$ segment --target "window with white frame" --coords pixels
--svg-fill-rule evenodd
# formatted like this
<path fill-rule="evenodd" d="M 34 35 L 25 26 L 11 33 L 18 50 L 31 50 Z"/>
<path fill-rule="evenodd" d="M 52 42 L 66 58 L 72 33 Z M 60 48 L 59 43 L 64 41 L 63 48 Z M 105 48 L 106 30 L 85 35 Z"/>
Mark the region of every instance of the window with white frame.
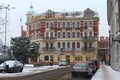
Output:
<path fill-rule="evenodd" d="M 92 43 L 89 43 L 89 48 L 92 48 Z"/>
<path fill-rule="evenodd" d="M 47 31 L 46 33 L 46 38 L 48 38 L 49 37 L 49 33 Z"/>
<path fill-rule="evenodd" d="M 75 27 L 75 22 L 73 22 L 73 27 Z"/>
<path fill-rule="evenodd" d="M 77 22 L 77 27 L 80 27 L 80 22 Z"/>
<path fill-rule="evenodd" d="M 84 23 L 84 28 L 87 29 L 88 29 L 88 25 L 86 21 Z"/>
<path fill-rule="evenodd" d="M 70 38 L 70 32 L 67 32 L 67 37 Z"/>
<path fill-rule="evenodd" d="M 80 44 L 81 43 L 77 42 L 77 48 L 80 48 Z"/>
<path fill-rule="evenodd" d="M 61 48 L 61 44 L 62 43 L 58 42 L 58 48 Z"/>
<path fill-rule="evenodd" d="M 63 22 L 63 26 L 65 29 L 65 22 Z"/>
<path fill-rule="evenodd" d="M 58 32 L 58 38 L 60 38 L 60 32 Z"/>
<path fill-rule="evenodd" d="M 89 35 L 89 37 L 92 37 L 92 32 L 90 30 Z"/>
<path fill-rule="evenodd" d="M 72 43 L 72 48 L 75 48 L 75 42 Z"/>
<path fill-rule="evenodd" d="M 87 32 L 84 32 L 84 37 L 87 37 Z"/>
<path fill-rule="evenodd" d="M 50 29 L 53 29 L 53 23 L 51 23 Z"/>
<path fill-rule="evenodd" d="M 49 26 L 49 23 L 46 23 L 46 28 L 50 27 Z"/>
<path fill-rule="evenodd" d="M 65 42 L 62 43 L 62 48 L 65 48 Z"/>
<path fill-rule="evenodd" d="M 68 21 L 67 26 L 70 27 L 70 22 L 69 23 Z"/>
<path fill-rule="evenodd" d="M 92 22 L 90 20 L 89 25 L 89 27 L 92 27 Z"/>
<path fill-rule="evenodd" d="M 67 48 L 70 48 L 70 42 L 67 42 Z"/>
<path fill-rule="evenodd" d="M 60 22 L 58 22 L 58 28 L 60 28 Z"/>
<path fill-rule="evenodd" d="M 77 32 L 77 38 L 81 37 L 80 36 L 80 32 Z"/>
<path fill-rule="evenodd" d="M 75 32 L 72 32 L 72 37 L 75 38 Z"/>
<path fill-rule="evenodd" d="M 65 32 L 63 32 L 63 38 L 65 38 Z"/>

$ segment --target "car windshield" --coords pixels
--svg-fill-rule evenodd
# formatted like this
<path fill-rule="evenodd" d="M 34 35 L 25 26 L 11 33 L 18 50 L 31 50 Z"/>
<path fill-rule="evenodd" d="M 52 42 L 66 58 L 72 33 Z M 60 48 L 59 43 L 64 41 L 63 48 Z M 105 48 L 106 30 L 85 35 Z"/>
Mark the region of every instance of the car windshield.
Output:
<path fill-rule="evenodd" d="M 73 66 L 76 67 L 86 67 L 88 65 L 85 63 L 77 63 Z"/>

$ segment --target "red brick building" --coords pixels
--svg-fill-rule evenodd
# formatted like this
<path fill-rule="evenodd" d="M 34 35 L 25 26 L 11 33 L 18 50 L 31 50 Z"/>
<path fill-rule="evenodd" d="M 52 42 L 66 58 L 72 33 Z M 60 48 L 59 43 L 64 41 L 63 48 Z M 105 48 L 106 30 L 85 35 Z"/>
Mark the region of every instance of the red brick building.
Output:
<path fill-rule="evenodd" d="M 98 56 L 100 61 L 104 61 L 108 60 L 109 56 L 108 58 L 109 48 L 109 39 L 110 38 L 106 37 L 101 36 L 99 41 L 98 44 Z"/>

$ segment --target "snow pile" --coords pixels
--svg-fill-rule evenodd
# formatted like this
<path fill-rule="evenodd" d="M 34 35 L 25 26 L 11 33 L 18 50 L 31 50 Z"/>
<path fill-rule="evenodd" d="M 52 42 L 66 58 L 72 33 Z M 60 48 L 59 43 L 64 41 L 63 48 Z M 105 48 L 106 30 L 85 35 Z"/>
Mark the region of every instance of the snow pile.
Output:
<path fill-rule="evenodd" d="M 109 66 L 105 66 L 108 72 L 110 77 L 111 77 L 112 80 L 120 80 L 120 72 L 114 70 Z M 101 67 L 100 65 L 100 67 L 93 77 L 92 78 L 91 80 L 104 80 L 103 72 L 101 71 L 103 71 Z M 107 75 L 107 74 L 106 73 L 106 75 Z"/>
<path fill-rule="evenodd" d="M 58 65 L 48 66 L 34 67 L 31 65 L 25 65 L 25 66 L 22 72 L 20 73 L 0 73 L 0 77 L 10 77 L 21 76 L 31 74 L 43 72 L 51 70 L 54 70 L 60 68 Z"/>
<path fill-rule="evenodd" d="M 103 77 L 101 65 L 100 67 L 94 75 L 91 80 L 103 80 Z"/>
<path fill-rule="evenodd" d="M 120 80 L 120 72 L 113 70 L 110 66 L 106 66 L 107 69 L 109 73 L 113 80 Z"/>

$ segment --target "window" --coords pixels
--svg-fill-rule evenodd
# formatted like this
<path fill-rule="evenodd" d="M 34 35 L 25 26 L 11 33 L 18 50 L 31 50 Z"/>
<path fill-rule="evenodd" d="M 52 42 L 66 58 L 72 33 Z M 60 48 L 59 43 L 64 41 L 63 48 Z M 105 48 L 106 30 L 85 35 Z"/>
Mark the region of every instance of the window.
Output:
<path fill-rule="evenodd" d="M 77 27 L 81 26 L 80 25 L 79 21 L 78 23 L 77 21 Z"/>
<path fill-rule="evenodd" d="M 68 22 L 68 27 L 70 27 L 70 22 Z"/>
<path fill-rule="evenodd" d="M 80 44 L 81 43 L 77 42 L 77 48 L 80 48 Z"/>
<path fill-rule="evenodd" d="M 63 22 L 63 27 L 65 27 L 65 22 Z"/>
<path fill-rule="evenodd" d="M 70 48 L 70 42 L 67 43 L 67 48 Z"/>
<path fill-rule="evenodd" d="M 67 36 L 68 36 L 69 39 L 70 37 L 70 33 L 69 31 Z"/>
<path fill-rule="evenodd" d="M 48 39 L 49 35 L 48 37 L 49 33 L 47 31 L 46 34 L 46 39 Z"/>
<path fill-rule="evenodd" d="M 49 56 L 44 56 L 44 60 L 46 61 L 49 61 Z"/>
<path fill-rule="evenodd" d="M 60 48 L 61 47 L 61 43 L 59 41 L 58 43 L 58 48 Z"/>
<path fill-rule="evenodd" d="M 75 48 L 75 42 L 72 43 L 72 48 Z"/>
<path fill-rule="evenodd" d="M 84 23 L 85 27 L 83 28 L 88 29 L 88 27 L 87 22 Z"/>
<path fill-rule="evenodd" d="M 92 32 L 89 32 L 89 37 L 92 37 Z"/>
<path fill-rule="evenodd" d="M 58 28 L 60 28 L 60 23 L 58 23 Z"/>
<path fill-rule="evenodd" d="M 90 57 L 86 57 L 86 61 L 89 61 L 90 59 Z"/>
<path fill-rule="evenodd" d="M 46 44 L 46 48 L 50 47 L 49 46 L 48 41 Z"/>
<path fill-rule="evenodd" d="M 80 36 L 80 32 L 77 32 L 77 38 L 81 37 Z"/>
<path fill-rule="evenodd" d="M 47 24 L 46 22 L 46 28 L 50 27 L 49 26 L 48 22 Z"/>
<path fill-rule="evenodd" d="M 76 56 L 75 59 L 75 61 L 82 61 L 83 60 L 82 56 Z"/>
<path fill-rule="evenodd" d="M 63 32 L 63 38 L 65 38 L 65 32 Z"/>
<path fill-rule="evenodd" d="M 89 43 L 89 47 L 92 48 L 92 43 Z"/>
<path fill-rule="evenodd" d="M 50 38 L 53 39 L 53 32 L 50 33 Z"/>
<path fill-rule="evenodd" d="M 62 48 L 65 48 L 65 42 L 62 43 Z"/>
<path fill-rule="evenodd" d="M 89 22 L 89 27 L 92 27 L 92 22 Z"/>
<path fill-rule="evenodd" d="M 50 43 L 50 48 L 53 48 L 53 43 Z"/>
<path fill-rule="evenodd" d="M 53 23 L 51 23 L 50 29 L 53 29 Z"/>
<path fill-rule="evenodd" d="M 73 33 L 72 36 L 74 39 L 75 37 L 75 32 L 71 32 Z"/>
<path fill-rule="evenodd" d="M 75 27 L 75 22 L 73 22 L 73 27 Z"/>
<path fill-rule="evenodd" d="M 87 38 L 87 32 L 84 32 L 84 37 Z"/>
<path fill-rule="evenodd" d="M 58 38 L 60 38 L 60 32 L 58 32 Z"/>

